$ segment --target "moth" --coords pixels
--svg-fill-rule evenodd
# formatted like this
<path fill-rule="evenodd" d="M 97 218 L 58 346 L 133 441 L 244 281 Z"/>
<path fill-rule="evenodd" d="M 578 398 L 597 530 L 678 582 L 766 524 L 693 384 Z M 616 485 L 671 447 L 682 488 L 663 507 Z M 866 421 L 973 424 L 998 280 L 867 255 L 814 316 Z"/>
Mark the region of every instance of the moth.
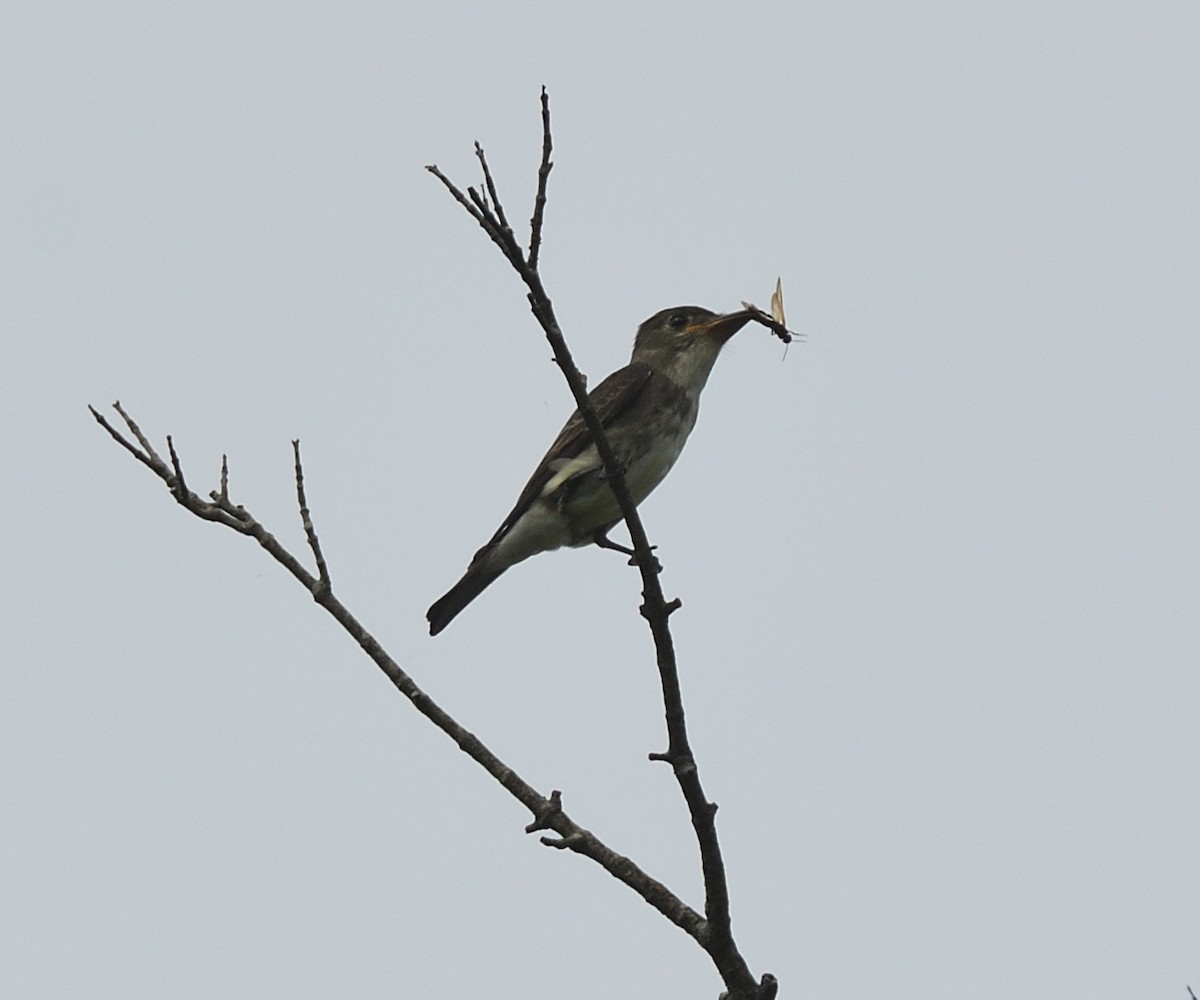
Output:
<path fill-rule="evenodd" d="M 751 303 L 742 301 L 743 307 L 752 314 L 752 319 L 766 327 L 785 344 L 789 344 L 800 335 L 787 329 L 784 311 L 781 279 L 777 278 L 776 286 L 770 301 L 770 315 Z"/>

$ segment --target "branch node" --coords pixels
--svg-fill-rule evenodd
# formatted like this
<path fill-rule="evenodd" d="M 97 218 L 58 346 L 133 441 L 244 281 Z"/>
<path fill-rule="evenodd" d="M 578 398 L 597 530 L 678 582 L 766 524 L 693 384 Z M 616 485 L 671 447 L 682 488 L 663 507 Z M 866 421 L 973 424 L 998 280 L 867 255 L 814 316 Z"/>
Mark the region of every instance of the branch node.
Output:
<path fill-rule="evenodd" d="M 585 840 L 584 834 L 576 830 L 569 833 L 561 837 L 553 837 L 545 836 L 538 839 L 545 846 L 551 847 L 557 850 L 578 850 L 580 846 Z"/>
<path fill-rule="evenodd" d="M 678 597 L 668 602 L 657 600 L 643 591 L 644 602 L 639 608 L 639 613 L 648 621 L 652 623 L 661 616 L 664 623 L 667 618 L 682 607 L 682 602 Z M 661 565 L 654 567 L 657 572 L 661 572 Z"/>
<path fill-rule="evenodd" d="M 561 798 L 561 791 L 556 789 L 551 792 L 550 798 L 544 800 L 535 812 L 533 821 L 525 827 L 525 833 L 529 834 L 541 830 L 550 829 L 553 819 L 562 815 Z"/>

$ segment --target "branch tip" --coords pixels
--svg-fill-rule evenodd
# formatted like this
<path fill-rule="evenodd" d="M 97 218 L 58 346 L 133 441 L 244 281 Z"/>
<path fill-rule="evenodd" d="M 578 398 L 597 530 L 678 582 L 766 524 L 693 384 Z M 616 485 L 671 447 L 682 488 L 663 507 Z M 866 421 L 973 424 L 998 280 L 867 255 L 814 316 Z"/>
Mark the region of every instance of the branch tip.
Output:
<path fill-rule="evenodd" d="M 123 408 L 119 400 L 118 400 L 113 402 L 113 408 L 122 418 L 128 428 L 134 435 L 148 457 L 161 464 L 162 460 L 138 426 Z"/>
<path fill-rule="evenodd" d="M 541 91 L 542 126 L 543 136 L 541 161 L 538 172 L 538 184 L 533 213 L 530 224 L 530 241 L 527 255 L 528 265 L 532 272 L 537 273 L 547 195 L 548 178 L 553 165 L 551 160 L 552 144 L 549 98 L 548 92 L 543 84 Z"/>
<path fill-rule="evenodd" d="M 172 436 L 168 434 L 166 438 L 174 474 L 174 483 L 167 482 L 179 502 L 186 504 L 189 491 L 186 485 L 179 457 L 174 446 Z"/>
<path fill-rule="evenodd" d="M 540 843 L 546 846 L 554 848 L 558 850 L 576 850 L 583 841 L 585 836 L 577 830 L 575 830 L 561 837 L 543 837 L 539 838 Z"/>
<path fill-rule="evenodd" d="M 331 592 L 331 581 L 328 567 L 319 542 L 307 503 L 299 438 L 292 440 L 298 508 L 308 544 L 313 554 L 319 575 L 312 583 L 310 589 L 315 600 L 320 601 Z"/>
<path fill-rule="evenodd" d="M 477 140 L 475 146 L 475 153 L 481 165 L 486 191 L 484 199 L 485 205 L 490 198 L 490 204 L 495 213 L 499 226 L 506 231 L 512 232 L 498 195 L 493 176 L 490 170 L 483 147 Z"/>

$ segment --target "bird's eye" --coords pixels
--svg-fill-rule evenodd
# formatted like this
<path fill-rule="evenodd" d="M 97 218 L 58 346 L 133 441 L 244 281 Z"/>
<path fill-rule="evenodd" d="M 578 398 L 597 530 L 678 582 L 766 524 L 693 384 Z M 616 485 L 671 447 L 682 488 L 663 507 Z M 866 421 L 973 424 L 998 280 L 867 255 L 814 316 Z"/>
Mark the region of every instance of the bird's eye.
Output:
<path fill-rule="evenodd" d="M 668 320 L 668 325 L 675 329 L 682 329 L 687 325 L 688 317 L 683 313 L 677 313 L 670 316 Z"/>

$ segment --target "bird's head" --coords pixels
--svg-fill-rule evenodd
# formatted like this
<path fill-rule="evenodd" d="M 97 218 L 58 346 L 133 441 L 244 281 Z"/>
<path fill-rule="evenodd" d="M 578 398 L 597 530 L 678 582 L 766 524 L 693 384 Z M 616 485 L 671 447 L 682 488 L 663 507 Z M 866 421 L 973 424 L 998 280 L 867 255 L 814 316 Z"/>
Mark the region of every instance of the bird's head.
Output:
<path fill-rule="evenodd" d="M 697 391 L 703 386 L 722 346 L 752 318 L 752 313 L 748 309 L 722 315 L 698 306 L 680 306 L 661 311 L 642 323 L 638 330 L 631 360 L 645 362 L 656 370 L 665 372 L 674 380 Z"/>

